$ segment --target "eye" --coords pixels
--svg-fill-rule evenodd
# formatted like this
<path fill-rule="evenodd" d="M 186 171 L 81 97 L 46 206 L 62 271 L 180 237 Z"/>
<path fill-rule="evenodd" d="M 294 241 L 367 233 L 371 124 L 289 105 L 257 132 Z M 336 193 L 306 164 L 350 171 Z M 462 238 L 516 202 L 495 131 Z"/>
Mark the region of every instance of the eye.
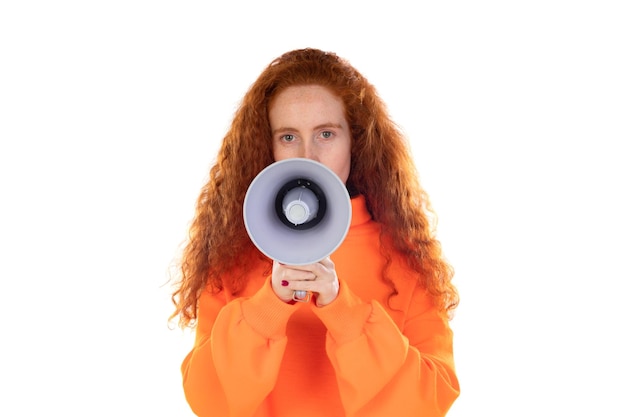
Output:
<path fill-rule="evenodd" d="M 288 134 L 281 136 L 281 140 L 284 142 L 293 142 L 295 140 L 295 136 L 291 134 Z"/>
<path fill-rule="evenodd" d="M 327 139 L 331 138 L 333 136 L 333 132 L 329 131 L 322 131 L 321 134 L 322 138 Z"/>

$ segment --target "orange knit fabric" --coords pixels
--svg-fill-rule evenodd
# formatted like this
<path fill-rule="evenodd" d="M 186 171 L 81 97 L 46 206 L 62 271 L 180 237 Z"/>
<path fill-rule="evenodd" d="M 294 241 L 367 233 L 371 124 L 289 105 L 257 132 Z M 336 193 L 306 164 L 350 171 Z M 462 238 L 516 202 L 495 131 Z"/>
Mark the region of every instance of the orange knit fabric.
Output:
<path fill-rule="evenodd" d="M 455 374 L 452 344 L 453 335 L 446 319 L 439 314 L 411 276 L 414 272 L 404 268 L 402 260 L 396 256 L 389 273 L 399 291 L 388 307 L 386 302 L 390 289 L 380 278 L 384 261 L 379 252 L 379 225 L 373 222 L 366 209 L 363 196 L 352 199 L 353 215 L 349 233 L 340 247 L 331 255 L 340 281 L 339 295 L 330 305 L 319 308 L 312 303 L 286 304 L 276 297 L 261 267 L 250 271 L 249 285 L 241 296 L 233 297 L 225 291 L 214 295 L 205 290 L 200 299 L 195 345 L 182 363 L 183 385 L 190 408 L 200 417 L 271 417 L 294 416 L 302 417 L 377 416 L 444 416 L 459 394 L 459 385 Z"/>

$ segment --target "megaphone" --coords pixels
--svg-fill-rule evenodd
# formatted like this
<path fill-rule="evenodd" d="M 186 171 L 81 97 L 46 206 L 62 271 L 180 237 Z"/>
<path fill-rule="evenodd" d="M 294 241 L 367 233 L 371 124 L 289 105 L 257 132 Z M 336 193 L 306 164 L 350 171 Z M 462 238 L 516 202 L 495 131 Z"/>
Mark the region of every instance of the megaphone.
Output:
<path fill-rule="evenodd" d="M 344 184 L 336 174 L 321 163 L 306 158 L 292 158 L 275 162 L 264 169 L 252 181 L 246 193 L 243 206 L 244 223 L 249 236 L 256 247 L 264 254 L 274 260 L 287 265 L 304 265 L 318 262 L 331 254 L 340 246 L 348 232 L 352 215 L 350 197 Z"/>

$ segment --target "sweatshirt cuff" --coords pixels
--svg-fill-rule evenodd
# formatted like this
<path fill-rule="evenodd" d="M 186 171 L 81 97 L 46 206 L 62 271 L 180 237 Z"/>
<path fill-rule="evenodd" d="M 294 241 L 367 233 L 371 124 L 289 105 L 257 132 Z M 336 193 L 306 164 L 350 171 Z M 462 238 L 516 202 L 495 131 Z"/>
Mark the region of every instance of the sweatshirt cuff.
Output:
<path fill-rule="evenodd" d="M 350 290 L 345 282 L 340 281 L 340 288 L 336 299 L 329 304 L 321 307 L 313 307 L 313 311 L 324 324 L 333 340 L 339 345 L 349 342 L 357 338 L 363 331 L 365 324 L 372 313 L 372 305 L 364 302 Z"/>
<path fill-rule="evenodd" d="M 250 326 L 254 330 L 267 339 L 279 339 L 286 336 L 286 328 L 288 320 L 295 311 L 297 306 L 281 301 L 275 294 L 271 286 L 270 276 L 256 294 L 241 302 L 241 309 L 243 318 Z"/>

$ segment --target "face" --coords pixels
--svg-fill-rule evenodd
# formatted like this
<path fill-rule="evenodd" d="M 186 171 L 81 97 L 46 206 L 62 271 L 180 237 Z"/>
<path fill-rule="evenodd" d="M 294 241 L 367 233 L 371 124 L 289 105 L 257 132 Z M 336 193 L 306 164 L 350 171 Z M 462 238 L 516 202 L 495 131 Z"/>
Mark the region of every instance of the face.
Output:
<path fill-rule="evenodd" d="M 350 171 L 351 138 L 348 123 L 344 115 L 344 107 L 342 101 L 332 93 L 327 88 L 315 85 L 290 87 L 279 93 L 273 100 L 269 108 L 269 120 L 272 132 L 273 154 L 276 161 L 292 158 L 305 158 L 314 160 L 323 164 L 335 173 L 345 184 Z"/>

